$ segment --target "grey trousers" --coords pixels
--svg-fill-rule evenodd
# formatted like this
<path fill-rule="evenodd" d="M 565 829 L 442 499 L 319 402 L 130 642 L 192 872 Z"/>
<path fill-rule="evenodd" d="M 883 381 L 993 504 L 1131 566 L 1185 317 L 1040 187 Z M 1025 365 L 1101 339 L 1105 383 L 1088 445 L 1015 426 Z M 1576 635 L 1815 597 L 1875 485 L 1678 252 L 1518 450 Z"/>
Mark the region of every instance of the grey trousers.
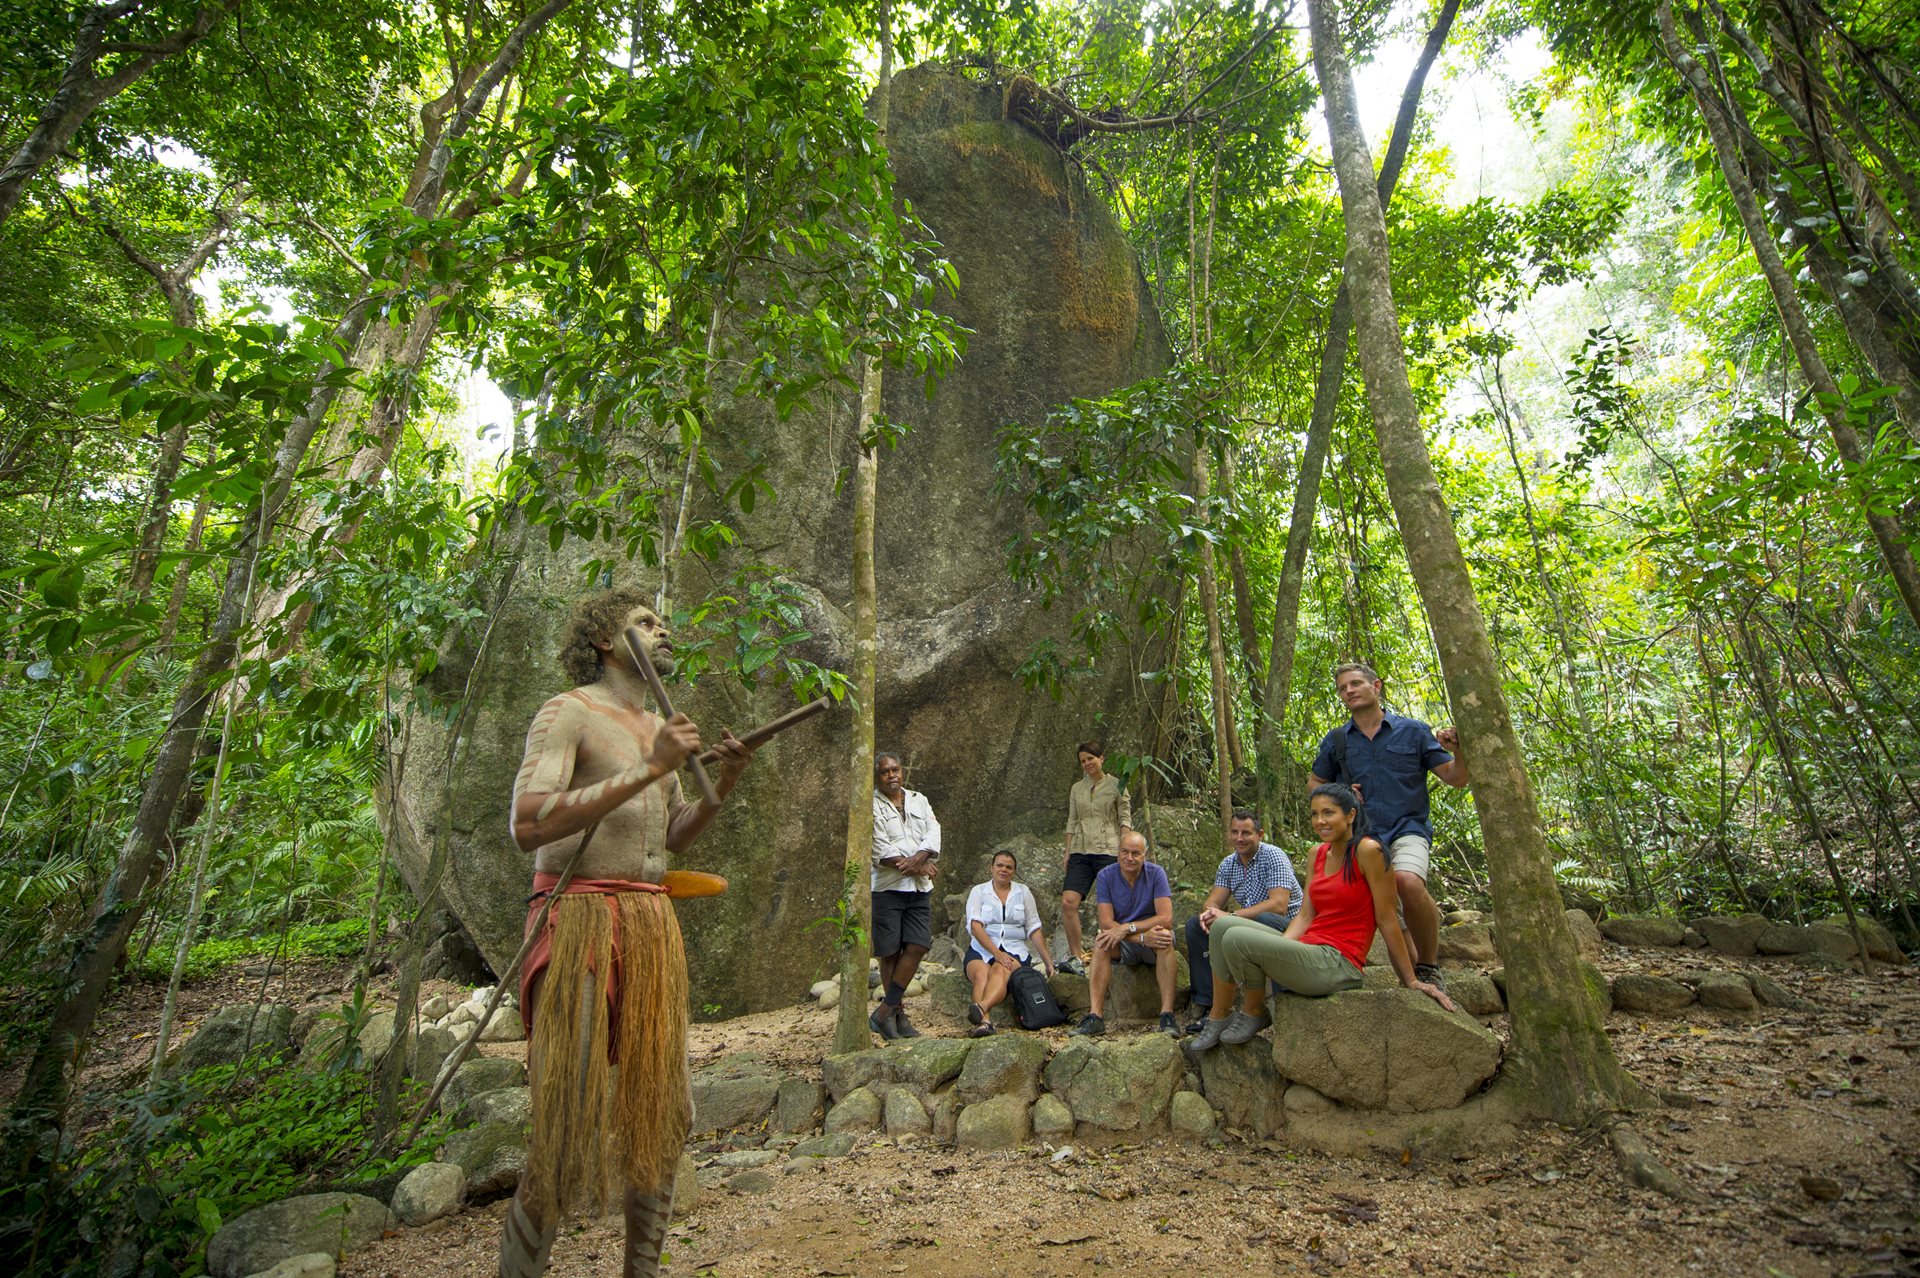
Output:
<path fill-rule="evenodd" d="M 1251 920 L 1230 916 L 1216 920 L 1212 929 L 1213 957 L 1228 980 L 1244 989 L 1269 979 L 1300 995 L 1320 996 L 1357 988 L 1362 984 L 1360 969 L 1331 945 L 1303 943 L 1286 937 Z"/>

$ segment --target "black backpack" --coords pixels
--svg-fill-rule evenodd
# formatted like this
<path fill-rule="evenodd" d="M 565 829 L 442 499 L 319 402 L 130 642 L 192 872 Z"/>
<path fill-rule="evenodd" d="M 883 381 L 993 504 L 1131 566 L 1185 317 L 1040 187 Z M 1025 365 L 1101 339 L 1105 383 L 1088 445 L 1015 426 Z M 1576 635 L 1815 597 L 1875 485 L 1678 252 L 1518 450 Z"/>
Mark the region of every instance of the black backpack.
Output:
<path fill-rule="evenodd" d="M 1016 1019 L 1024 1029 L 1037 1030 L 1064 1024 L 1067 1018 L 1066 1013 L 1054 996 L 1045 976 L 1036 968 L 1023 965 L 1012 974 L 1009 984 L 1009 991 Z"/>

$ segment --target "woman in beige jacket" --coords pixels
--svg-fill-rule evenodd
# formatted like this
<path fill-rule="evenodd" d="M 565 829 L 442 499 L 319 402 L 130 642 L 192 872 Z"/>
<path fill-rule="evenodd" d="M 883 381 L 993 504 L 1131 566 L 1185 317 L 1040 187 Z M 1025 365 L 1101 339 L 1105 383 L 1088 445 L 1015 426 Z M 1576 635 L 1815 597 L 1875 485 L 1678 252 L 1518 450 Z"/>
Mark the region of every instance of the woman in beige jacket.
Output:
<path fill-rule="evenodd" d="M 1083 973 L 1087 956 L 1083 951 L 1080 905 L 1100 870 L 1115 863 L 1121 833 L 1131 828 L 1130 799 L 1117 778 L 1103 772 L 1105 746 L 1098 739 L 1081 742 L 1076 751 L 1083 777 L 1070 790 L 1063 859 L 1064 880 L 1061 901 L 1061 916 L 1069 954 L 1061 969 Z"/>

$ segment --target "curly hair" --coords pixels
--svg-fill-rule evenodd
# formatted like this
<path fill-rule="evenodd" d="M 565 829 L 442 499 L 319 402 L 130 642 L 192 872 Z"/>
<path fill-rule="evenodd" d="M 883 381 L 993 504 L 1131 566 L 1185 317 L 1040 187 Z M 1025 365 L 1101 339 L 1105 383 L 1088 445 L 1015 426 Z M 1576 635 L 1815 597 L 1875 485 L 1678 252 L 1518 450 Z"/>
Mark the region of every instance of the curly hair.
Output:
<path fill-rule="evenodd" d="M 618 587 L 585 597 L 576 604 L 571 614 L 558 658 L 562 670 L 575 687 L 597 682 L 601 676 L 601 655 L 594 643 L 610 643 L 615 639 L 625 618 L 636 607 L 651 606 L 652 600 L 640 590 L 630 587 Z"/>

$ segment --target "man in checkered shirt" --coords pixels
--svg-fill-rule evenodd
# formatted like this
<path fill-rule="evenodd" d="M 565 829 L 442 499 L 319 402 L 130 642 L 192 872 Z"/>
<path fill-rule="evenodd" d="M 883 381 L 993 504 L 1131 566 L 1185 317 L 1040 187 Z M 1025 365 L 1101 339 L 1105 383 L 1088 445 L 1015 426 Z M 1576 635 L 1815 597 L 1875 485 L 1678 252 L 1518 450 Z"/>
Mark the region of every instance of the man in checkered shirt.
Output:
<path fill-rule="evenodd" d="M 1213 997 L 1213 979 L 1209 956 L 1209 931 L 1214 920 L 1230 912 L 1284 932 L 1299 910 L 1303 894 L 1290 860 L 1282 850 L 1261 840 L 1263 830 L 1258 814 L 1246 807 L 1232 811 L 1228 834 L 1233 851 L 1223 858 L 1201 913 L 1187 919 L 1185 933 L 1191 980 L 1190 1005 L 1195 1018 L 1186 1028 L 1186 1034 L 1196 1034 L 1204 1027 Z"/>

